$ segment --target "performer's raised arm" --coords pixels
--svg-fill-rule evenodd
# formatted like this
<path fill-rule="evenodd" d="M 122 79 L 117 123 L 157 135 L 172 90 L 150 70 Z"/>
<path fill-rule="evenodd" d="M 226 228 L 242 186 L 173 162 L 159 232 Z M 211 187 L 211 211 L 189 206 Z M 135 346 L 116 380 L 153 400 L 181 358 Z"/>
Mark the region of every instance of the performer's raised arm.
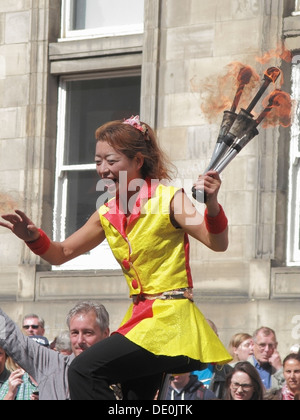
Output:
<path fill-rule="evenodd" d="M 56 242 L 51 240 L 44 231 L 36 227 L 34 223 L 30 220 L 24 212 L 16 209 L 15 213 L 2 215 L 2 217 L 6 222 L 0 222 L 0 226 L 10 229 L 16 236 L 25 241 L 26 245 L 36 254 L 41 256 L 46 261 L 53 265 L 60 265 L 78 256 L 87 252 L 97 246 L 106 238 L 100 222 L 98 212 L 95 212 L 86 223 L 84 226 L 62 242 Z"/>
<path fill-rule="evenodd" d="M 171 210 L 173 219 L 179 227 L 183 228 L 185 232 L 201 242 L 214 251 L 219 252 L 227 251 L 228 243 L 228 223 L 227 218 L 222 207 L 218 201 L 218 194 L 221 184 L 220 175 L 215 171 L 209 171 L 206 175 L 200 176 L 195 184 L 196 188 L 204 190 L 207 198 L 206 203 L 206 207 L 204 217 L 200 214 L 184 192 L 182 191 L 177 192 L 171 204 Z"/>

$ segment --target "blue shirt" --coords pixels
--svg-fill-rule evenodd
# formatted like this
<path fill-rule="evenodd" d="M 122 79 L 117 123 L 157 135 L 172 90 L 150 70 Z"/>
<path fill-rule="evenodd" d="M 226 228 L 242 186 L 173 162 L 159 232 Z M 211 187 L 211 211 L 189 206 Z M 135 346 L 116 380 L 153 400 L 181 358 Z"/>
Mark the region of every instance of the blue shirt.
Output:
<path fill-rule="evenodd" d="M 266 365 L 266 367 L 260 365 L 253 355 L 254 363 L 254 365 L 258 372 L 262 381 L 262 382 L 266 389 L 270 389 L 271 387 L 271 365 Z"/>
<path fill-rule="evenodd" d="M 207 368 L 203 370 L 197 371 L 193 371 L 192 374 L 197 376 L 199 381 L 201 381 L 207 389 L 209 387 L 213 373 L 214 367 L 212 364 L 208 364 Z"/>

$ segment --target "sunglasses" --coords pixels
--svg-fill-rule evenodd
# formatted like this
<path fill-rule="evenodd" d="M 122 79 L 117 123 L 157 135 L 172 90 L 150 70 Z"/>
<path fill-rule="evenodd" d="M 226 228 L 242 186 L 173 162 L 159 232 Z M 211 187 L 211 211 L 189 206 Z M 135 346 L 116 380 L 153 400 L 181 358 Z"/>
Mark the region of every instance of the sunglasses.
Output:
<path fill-rule="evenodd" d="M 39 328 L 39 325 L 24 325 L 23 328 L 27 330 L 30 328 L 34 329 L 35 330 Z"/>

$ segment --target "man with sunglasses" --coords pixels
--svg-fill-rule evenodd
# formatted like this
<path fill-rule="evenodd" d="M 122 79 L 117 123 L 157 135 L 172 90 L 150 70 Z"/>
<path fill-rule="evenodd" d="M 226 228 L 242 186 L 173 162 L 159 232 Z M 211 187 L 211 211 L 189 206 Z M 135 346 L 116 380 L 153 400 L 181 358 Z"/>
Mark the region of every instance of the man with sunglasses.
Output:
<path fill-rule="evenodd" d="M 24 334 L 28 336 L 33 336 L 35 335 L 40 336 L 44 336 L 45 330 L 44 326 L 45 324 L 44 320 L 42 318 L 35 314 L 29 314 L 25 315 L 22 322 L 22 326 Z"/>
<path fill-rule="evenodd" d="M 85 301 L 79 303 L 70 309 L 66 319 L 70 334 L 70 338 L 73 352 L 71 355 L 64 355 L 38 344 L 34 337 L 39 338 L 33 335 L 32 339 L 25 335 L 0 307 L 0 345 L 13 359 L 19 365 L 38 383 L 39 391 L 39 400 L 65 400 L 70 399 L 68 379 L 68 372 L 71 362 L 84 351 L 96 343 L 104 339 L 110 335 L 109 322 L 109 315 L 105 307 L 101 304 L 96 302 Z"/>

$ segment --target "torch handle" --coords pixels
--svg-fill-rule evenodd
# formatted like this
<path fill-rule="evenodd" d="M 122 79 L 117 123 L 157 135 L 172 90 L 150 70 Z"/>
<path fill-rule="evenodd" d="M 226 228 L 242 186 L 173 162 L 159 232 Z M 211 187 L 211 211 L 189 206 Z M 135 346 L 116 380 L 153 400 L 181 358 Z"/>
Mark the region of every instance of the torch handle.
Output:
<path fill-rule="evenodd" d="M 214 170 L 218 172 L 220 174 L 236 156 L 255 136 L 259 134 L 257 129 L 258 128 L 254 127 L 247 132 L 239 139 L 236 142 L 233 146 L 233 147 L 229 149 L 227 153 L 219 163 L 215 166 Z"/>
<path fill-rule="evenodd" d="M 194 187 L 192 187 L 192 194 L 193 198 L 197 200 L 198 202 L 202 203 L 206 203 L 207 197 L 206 192 L 203 190 L 196 190 L 196 188 Z"/>
<path fill-rule="evenodd" d="M 253 127 L 247 132 L 239 139 L 237 141 L 231 148 L 230 147 L 224 157 L 216 163 L 212 169 L 216 171 L 220 174 L 229 164 L 252 139 L 259 134 L 257 128 Z M 192 195 L 194 199 L 201 203 L 206 203 L 207 198 L 206 194 L 204 190 L 196 190 L 194 186 L 192 189 Z"/>
<path fill-rule="evenodd" d="M 271 79 L 267 78 L 249 105 L 246 110 L 249 114 L 251 112 L 267 88 L 271 82 Z"/>

